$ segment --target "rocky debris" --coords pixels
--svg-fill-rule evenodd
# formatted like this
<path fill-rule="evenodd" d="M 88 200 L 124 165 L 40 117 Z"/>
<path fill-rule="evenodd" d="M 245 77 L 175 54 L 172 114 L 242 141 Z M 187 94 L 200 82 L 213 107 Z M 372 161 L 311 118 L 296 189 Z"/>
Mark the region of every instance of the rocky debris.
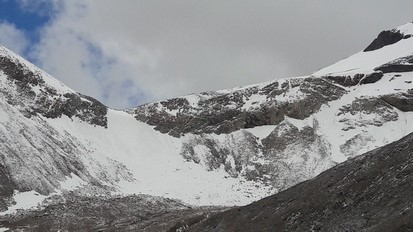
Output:
<path fill-rule="evenodd" d="M 38 97 L 35 103 L 36 107 L 33 107 L 33 112 L 42 114 L 46 117 L 51 118 L 56 118 L 65 115 L 70 118 L 77 117 L 83 121 L 87 122 L 91 124 L 100 126 L 107 127 L 107 107 L 95 99 L 84 95 L 69 93 L 65 93 L 62 98 L 58 98 L 53 101 L 49 100 L 49 98 L 45 96 Z"/>
<path fill-rule="evenodd" d="M 241 176 L 247 180 L 251 180 L 272 187 L 278 191 L 285 189 L 295 184 L 313 177 L 319 173 L 335 164 L 331 159 L 329 144 L 323 140 L 323 138 L 315 133 L 315 129 L 309 126 L 299 129 L 291 123 L 284 121 L 275 127 L 268 137 L 260 140 L 247 131 L 239 131 L 226 135 L 222 135 L 218 138 L 206 134 L 202 135 L 190 136 L 183 144 L 181 155 L 188 161 L 194 162 L 202 165 L 209 171 L 224 169 L 233 178 Z"/>
<path fill-rule="evenodd" d="M 7 207 L 10 203 L 14 192 L 13 190 L 17 187 L 11 178 L 8 170 L 5 166 L 0 163 L 0 212 L 3 211 L 7 210 Z M 1 156 L 0 154 L 0 159 L 2 159 Z"/>
<path fill-rule="evenodd" d="M 14 231 L 149 231 L 172 231 L 183 230 L 215 213 L 220 212 L 228 208 L 218 207 L 197 207 L 186 205 L 178 201 L 166 198 L 143 195 L 135 195 L 123 197 L 101 197 L 97 196 L 91 197 L 85 197 L 73 195 L 66 195 L 65 198 L 56 197 L 56 199 L 49 199 L 48 205 L 28 211 L 23 211 L 12 215 L 0 216 L 0 225 Z"/>
<path fill-rule="evenodd" d="M 323 78 L 333 82 L 333 83 L 338 84 L 345 87 L 349 87 L 358 85 L 369 84 L 374 83 L 378 81 L 383 77 L 383 73 L 379 71 L 378 71 L 368 74 L 356 74 L 353 76 L 347 75 L 349 76 L 324 76 Z"/>
<path fill-rule="evenodd" d="M 263 159 L 265 162 L 256 168 L 257 176 L 264 176 L 268 178 L 267 182 L 273 186 L 279 191 L 283 190 L 296 184 L 311 178 L 317 175 L 322 171 L 332 167 L 335 163 L 331 159 L 330 145 L 322 137 L 317 135 L 314 127 L 306 126 L 300 129 L 288 122 L 283 122 L 272 131 L 269 136 L 262 140 L 263 150 Z"/>
<path fill-rule="evenodd" d="M 364 97 L 362 98 L 357 98 L 350 104 L 342 106 L 339 110 L 338 116 L 339 122 L 345 126 L 341 129 L 345 131 L 361 127 L 365 127 L 371 125 L 378 126 L 382 126 L 384 123 L 392 121 L 397 121 L 399 116 L 397 112 L 393 108 L 391 104 L 389 105 L 387 101 L 383 100 L 382 98 L 368 97 Z"/>
<path fill-rule="evenodd" d="M 366 133 L 361 133 L 352 137 L 351 139 L 347 140 L 344 144 L 340 145 L 340 150 L 345 156 L 350 157 L 354 157 L 357 152 L 358 151 L 362 149 L 370 142 L 374 142 L 375 140 L 373 136 Z"/>
<path fill-rule="evenodd" d="M 93 125 L 107 127 L 107 107 L 95 99 L 87 96 L 75 93 L 61 93 L 44 81 L 41 71 L 35 72 L 21 63 L 16 59 L 5 56 L 0 56 L 0 71 L 4 73 L 7 77 L 7 87 L 16 89 L 16 93 L 12 94 L 9 89 L 3 88 L 0 91 L 9 104 L 19 107 L 22 112 L 28 117 L 34 116 L 38 113 L 47 118 L 56 118 L 65 115 L 71 118 L 74 116 Z"/>
<path fill-rule="evenodd" d="M 215 137 L 207 135 L 200 135 L 192 136 L 188 139 L 184 141 L 182 148 L 181 153 L 185 160 L 201 164 L 208 170 L 211 171 L 217 170 L 223 167 L 226 172 L 232 177 L 236 178 L 240 175 L 244 176 L 249 180 L 257 180 L 262 178 L 262 176 L 254 175 L 256 166 L 261 164 L 256 162 L 262 146 L 258 143 L 258 139 L 250 133 L 246 131 L 240 131 L 227 135 L 222 139 L 219 140 Z"/>
<path fill-rule="evenodd" d="M 345 162 L 320 174 L 315 178 L 299 184 L 284 191 L 246 206 L 229 210 L 212 216 L 202 222 L 191 227 L 189 231 L 325 231 L 413 231 L 413 194 L 413 184 L 413 133 L 400 140 Z"/>
<path fill-rule="evenodd" d="M 399 58 L 375 68 L 375 71 L 380 71 L 384 73 L 406 72 L 412 72 L 413 70 L 413 55 L 409 56 Z"/>
<path fill-rule="evenodd" d="M 244 88 L 227 93 L 213 92 L 203 93 L 189 97 L 198 99 L 195 103 L 191 103 L 185 98 L 178 98 L 144 105 L 135 109 L 134 114 L 137 120 L 142 121 L 154 126 L 157 131 L 179 137 L 187 133 L 199 134 L 206 133 L 227 134 L 243 128 L 251 128 L 256 126 L 269 125 L 276 125 L 283 121 L 286 116 L 298 119 L 304 119 L 320 109 L 321 105 L 339 98 L 347 92 L 343 89 L 323 79 L 311 77 L 305 78 L 294 78 L 281 82 L 273 82 L 263 87 L 255 86 Z M 258 101 L 250 102 L 251 106 L 246 105 L 252 98 Z"/>
<path fill-rule="evenodd" d="M 406 112 L 413 111 L 413 89 L 410 89 L 405 93 L 391 94 L 382 96 L 381 99 L 386 102 L 390 105 L 402 111 Z"/>
<path fill-rule="evenodd" d="M 366 52 L 373 51 L 392 44 L 396 43 L 401 40 L 404 39 L 410 38 L 411 37 L 410 33 L 409 35 L 405 35 L 398 30 L 396 29 L 391 29 L 393 30 L 382 31 L 378 36 L 367 48 L 362 51 Z"/>

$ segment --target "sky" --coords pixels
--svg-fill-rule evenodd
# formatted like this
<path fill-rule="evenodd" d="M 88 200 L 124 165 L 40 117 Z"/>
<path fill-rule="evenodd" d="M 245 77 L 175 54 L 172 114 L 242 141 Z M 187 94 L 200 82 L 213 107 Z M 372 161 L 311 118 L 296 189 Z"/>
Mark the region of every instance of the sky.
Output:
<path fill-rule="evenodd" d="M 14 51 L 46 71 L 76 91 L 93 97 L 113 108 L 127 108 L 154 101 L 198 92 L 228 88 L 257 83 L 281 78 L 307 75 L 362 50 L 383 30 L 388 30 L 412 21 L 413 0 L 352 0 L 342 1 L 320 0 L 211 0 L 207 1 L 195 0 L 38 0 L 0 0 L 0 44 Z"/>

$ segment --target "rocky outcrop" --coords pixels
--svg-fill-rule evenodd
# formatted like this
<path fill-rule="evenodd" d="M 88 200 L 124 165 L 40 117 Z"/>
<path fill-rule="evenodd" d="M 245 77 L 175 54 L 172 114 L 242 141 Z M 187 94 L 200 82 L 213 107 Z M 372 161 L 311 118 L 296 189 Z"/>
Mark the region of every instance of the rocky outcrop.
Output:
<path fill-rule="evenodd" d="M 232 177 L 244 176 L 249 180 L 262 180 L 262 175 L 254 175 L 256 168 L 261 163 L 257 162 L 261 147 L 257 138 L 247 131 L 238 132 L 223 136 L 223 139 L 218 139 L 213 136 L 203 135 L 192 136 L 185 140 L 183 144 L 181 154 L 185 160 L 201 164 L 206 167 L 208 171 L 214 171 L 223 167 L 226 172 Z"/>
<path fill-rule="evenodd" d="M 9 104 L 19 107 L 20 111 L 24 113 L 28 117 L 38 114 L 48 118 L 56 118 L 65 115 L 69 117 L 77 117 L 81 120 L 97 126 L 107 127 L 107 107 L 95 99 L 90 97 L 72 92 L 63 92 L 59 91 L 53 86 L 47 84 L 44 80 L 41 72 L 27 67 L 24 63 L 20 63 L 18 59 L 4 55 L 0 57 L 0 71 L 6 75 L 8 81 L 6 85 L 8 87 L 3 87 L 0 91 L 3 95 Z M 14 92 L 9 90 L 14 88 Z"/>
<path fill-rule="evenodd" d="M 406 112 L 413 111 L 413 90 L 411 89 L 405 93 L 391 94 L 382 96 L 383 101 L 387 102 L 387 103 L 396 108 L 402 111 Z"/>
<path fill-rule="evenodd" d="M 383 73 L 381 72 L 374 72 L 370 74 L 356 74 L 353 76 L 324 76 L 323 78 L 345 87 L 349 87 L 358 85 L 369 84 L 374 83 L 378 81 L 383 77 Z"/>
<path fill-rule="evenodd" d="M 189 136 L 183 144 L 181 155 L 188 161 L 194 162 L 203 165 L 207 170 L 212 171 L 223 169 L 233 178 L 239 177 L 243 177 L 247 180 L 252 180 L 272 187 L 278 191 L 285 189 L 295 184 L 313 177 L 323 170 L 336 164 L 331 159 L 329 144 L 322 137 L 317 135 L 314 128 L 308 126 L 300 129 L 288 122 L 284 121 L 275 127 L 275 129 L 264 139 L 260 140 L 249 132 L 243 130 L 231 133 L 227 135 L 221 135 L 218 139 L 216 136 L 204 134 L 204 135 Z"/>
<path fill-rule="evenodd" d="M 413 210 L 412 206 L 413 198 L 412 192 L 413 170 L 413 133 L 398 141 L 345 162 L 321 174 L 315 178 L 297 185 L 289 189 L 246 206 L 229 210 L 212 216 L 203 222 L 190 228 L 190 231 L 335 231 L 413 231 Z"/>
<path fill-rule="evenodd" d="M 0 211 L 2 211 L 6 210 L 8 205 L 10 205 L 10 202 L 14 192 L 17 186 L 16 185 L 11 178 L 10 174 L 7 167 L 6 167 L 0 163 Z M 4 159 L 5 158 L 0 158 L 0 159 Z"/>
<path fill-rule="evenodd" d="M 226 93 L 219 92 L 210 92 L 148 104 L 139 107 L 134 110 L 134 114 L 137 120 L 142 121 L 154 126 L 157 131 L 179 137 L 187 133 L 199 134 L 206 133 L 226 134 L 244 128 L 250 128 L 263 125 L 276 125 L 283 121 L 286 116 L 298 119 L 303 119 L 318 111 L 322 105 L 330 101 L 340 98 L 347 91 L 329 82 L 319 78 L 307 77 L 273 82 L 264 86 L 254 86 L 243 88 Z M 189 102 L 188 97 L 194 102 Z"/>
<path fill-rule="evenodd" d="M 399 116 L 396 110 L 386 101 L 381 98 L 371 97 L 365 97 L 361 98 L 357 98 L 350 104 L 342 106 L 339 110 L 339 113 L 337 114 L 339 121 L 343 126 L 342 130 L 346 131 L 349 130 L 361 127 L 366 127 L 370 125 L 377 126 L 381 126 L 388 122 L 397 121 Z"/>
<path fill-rule="evenodd" d="M 405 56 L 407 57 L 403 57 L 399 58 L 375 68 L 376 71 L 380 71 L 384 73 L 403 72 L 412 72 L 413 70 L 413 56 Z"/>
<path fill-rule="evenodd" d="M 310 126 L 306 126 L 300 129 L 288 122 L 283 122 L 272 131 L 269 136 L 262 140 L 263 150 L 263 159 L 267 162 L 256 168 L 259 175 L 268 177 L 267 183 L 271 183 L 278 191 L 283 190 L 294 185 L 317 175 L 324 170 L 336 164 L 331 159 L 331 152 L 329 143 L 316 133 L 316 129 Z"/>
<path fill-rule="evenodd" d="M 392 30 L 382 31 L 378 36 L 367 48 L 362 51 L 366 52 L 373 51 L 392 44 L 396 43 L 402 39 L 406 39 L 411 37 L 411 35 L 405 35 L 399 31 L 394 29 Z"/>
<path fill-rule="evenodd" d="M 340 150 L 345 156 L 350 157 L 354 157 L 356 152 L 354 152 L 363 149 L 363 147 L 367 146 L 369 142 L 374 142 L 375 138 L 367 133 L 361 133 L 354 136 L 350 139 L 345 142 L 344 144 L 340 145 Z"/>

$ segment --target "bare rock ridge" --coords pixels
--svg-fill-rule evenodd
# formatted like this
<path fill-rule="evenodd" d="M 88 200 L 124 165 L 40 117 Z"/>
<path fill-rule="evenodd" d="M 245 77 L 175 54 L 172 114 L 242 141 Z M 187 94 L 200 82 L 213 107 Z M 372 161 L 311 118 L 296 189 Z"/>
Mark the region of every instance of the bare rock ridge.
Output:
<path fill-rule="evenodd" d="M 413 70 L 413 56 L 405 56 L 407 57 L 402 57 L 394 60 L 388 63 L 382 65 L 376 68 L 375 70 L 380 71 L 384 73 L 406 72 L 412 72 Z"/>
<path fill-rule="evenodd" d="M 373 51 L 392 44 L 399 42 L 400 40 L 410 38 L 411 36 L 410 34 L 406 35 L 399 31 L 395 29 L 392 30 L 382 31 L 378 36 L 364 51 L 365 52 Z"/>
<path fill-rule="evenodd" d="M 330 75 L 323 77 L 331 81 L 344 87 L 348 87 L 366 84 L 374 83 L 380 80 L 383 76 L 383 72 L 380 72 L 381 70 L 380 71 L 371 73 L 372 74 L 356 74 L 353 76 L 347 75 L 349 76 L 330 76 Z"/>
<path fill-rule="evenodd" d="M 98 101 L 90 97 L 80 94 L 67 92 L 65 93 L 60 93 L 52 86 L 46 84 L 40 73 L 37 73 L 18 61 L 18 60 L 8 56 L 0 56 L 0 71 L 4 73 L 7 77 L 10 85 L 14 85 L 16 89 L 17 94 L 13 95 L 9 92 L 2 92 L 9 103 L 13 105 L 21 105 L 26 116 L 29 117 L 38 113 L 49 118 L 56 118 L 65 115 L 69 117 L 77 117 L 86 122 L 99 126 L 107 127 L 107 121 L 106 114 L 108 108 Z M 38 92 L 34 91 L 35 88 L 40 90 Z"/>
<path fill-rule="evenodd" d="M 194 104 L 190 104 L 186 98 L 177 98 L 144 105 L 137 108 L 134 111 L 136 119 L 155 126 L 155 129 L 163 133 L 167 133 L 173 136 L 179 137 L 187 133 L 199 134 L 206 133 L 226 134 L 244 128 L 251 128 L 264 125 L 276 125 L 283 121 L 286 116 L 297 119 L 303 119 L 308 117 L 315 112 L 324 104 L 330 101 L 339 99 L 347 91 L 342 88 L 333 84 L 328 80 L 322 78 L 306 77 L 308 78 L 293 79 L 282 81 L 275 81 L 264 86 L 253 86 L 227 93 L 213 92 L 202 93 L 196 96 L 199 100 Z M 281 98 L 293 92 L 302 96 L 294 99 L 277 100 L 277 96 Z M 261 101 L 252 102 L 252 107 L 247 106 L 247 101 L 252 97 L 265 99 Z M 177 111 L 172 114 L 171 111 Z"/>
<path fill-rule="evenodd" d="M 205 221 L 189 229 L 189 231 L 320 231 L 413 231 L 413 197 L 411 193 L 413 188 L 413 133 L 400 140 L 345 162 L 322 173 L 313 179 L 306 181 L 277 194 L 243 207 L 237 208 L 212 216 Z"/>

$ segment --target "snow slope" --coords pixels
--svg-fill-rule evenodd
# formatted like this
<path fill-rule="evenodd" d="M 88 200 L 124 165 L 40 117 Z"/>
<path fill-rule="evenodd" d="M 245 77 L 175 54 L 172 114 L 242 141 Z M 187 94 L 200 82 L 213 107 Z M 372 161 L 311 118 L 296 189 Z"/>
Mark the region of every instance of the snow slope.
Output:
<path fill-rule="evenodd" d="M 373 72 L 374 68 L 378 67 L 384 64 L 394 60 L 398 58 L 413 55 L 412 46 L 413 48 L 413 37 L 409 37 L 401 40 L 396 43 L 388 45 L 376 50 L 367 52 L 361 51 L 355 54 L 332 65 L 322 69 L 318 71 L 313 74 L 315 76 L 336 75 L 340 75 L 356 73 L 368 73 Z M 412 36 L 413 34 L 413 23 L 408 23 L 392 30 L 397 31 L 405 35 Z"/>

